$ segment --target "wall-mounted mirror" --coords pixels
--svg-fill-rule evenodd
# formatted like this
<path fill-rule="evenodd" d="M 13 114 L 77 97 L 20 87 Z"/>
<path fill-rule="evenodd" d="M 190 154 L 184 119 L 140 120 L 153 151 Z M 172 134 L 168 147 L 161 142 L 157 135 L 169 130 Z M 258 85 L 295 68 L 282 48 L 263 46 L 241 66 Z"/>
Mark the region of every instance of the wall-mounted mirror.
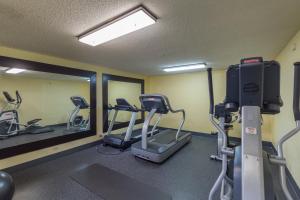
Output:
<path fill-rule="evenodd" d="M 8 58 L 4 57 L 0 57 L 0 154 L 0 158 L 37 149 L 88 136 L 96 133 L 95 129 L 95 113 L 92 108 L 95 107 L 95 94 L 91 92 L 95 90 L 96 73 L 85 71 L 39 63 Z"/>
<path fill-rule="evenodd" d="M 103 74 L 103 111 L 104 109 L 103 116 L 103 132 L 107 131 L 109 123 L 112 121 L 113 115 L 109 107 L 114 107 L 117 103 L 117 99 L 121 98 L 126 100 L 130 104 L 139 108 L 141 107 L 139 100 L 139 96 L 144 93 L 144 80 L 126 77 L 110 75 L 111 74 Z M 119 111 L 114 123 L 113 130 L 126 127 L 128 126 L 131 117 L 131 113 L 126 111 Z M 139 111 L 137 118 L 136 123 L 142 123 L 144 119 L 144 113 Z"/>

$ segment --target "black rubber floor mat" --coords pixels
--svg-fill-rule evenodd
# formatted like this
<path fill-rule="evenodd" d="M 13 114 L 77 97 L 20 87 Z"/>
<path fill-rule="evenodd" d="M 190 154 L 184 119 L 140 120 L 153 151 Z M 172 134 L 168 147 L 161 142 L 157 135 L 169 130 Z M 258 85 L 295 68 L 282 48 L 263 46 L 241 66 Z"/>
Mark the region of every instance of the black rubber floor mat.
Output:
<path fill-rule="evenodd" d="M 98 164 L 94 164 L 77 172 L 71 176 L 73 180 L 97 195 L 106 200 L 171 200 L 172 198 L 170 195 L 163 192 L 158 189 L 143 183 L 125 175 Z"/>

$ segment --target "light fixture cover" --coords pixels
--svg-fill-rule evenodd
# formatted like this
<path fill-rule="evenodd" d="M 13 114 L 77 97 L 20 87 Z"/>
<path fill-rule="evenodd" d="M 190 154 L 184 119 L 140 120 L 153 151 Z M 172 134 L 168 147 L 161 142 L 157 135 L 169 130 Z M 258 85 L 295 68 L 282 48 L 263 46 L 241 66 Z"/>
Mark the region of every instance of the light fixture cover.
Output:
<path fill-rule="evenodd" d="M 198 64 L 185 65 L 173 67 L 162 69 L 166 72 L 170 72 L 181 71 L 188 70 L 201 69 L 206 68 L 206 64 L 204 63 L 196 63 Z"/>
<path fill-rule="evenodd" d="M 11 74 L 16 74 L 26 71 L 25 69 L 13 68 L 10 69 L 5 72 Z"/>
<path fill-rule="evenodd" d="M 114 39 L 132 32 L 153 24 L 156 22 L 156 18 L 148 12 L 145 8 L 141 7 L 138 7 L 138 8 L 118 18 L 107 24 L 105 24 L 94 30 L 93 30 L 88 33 L 83 35 L 78 38 L 80 42 L 93 46 L 96 46 Z"/>

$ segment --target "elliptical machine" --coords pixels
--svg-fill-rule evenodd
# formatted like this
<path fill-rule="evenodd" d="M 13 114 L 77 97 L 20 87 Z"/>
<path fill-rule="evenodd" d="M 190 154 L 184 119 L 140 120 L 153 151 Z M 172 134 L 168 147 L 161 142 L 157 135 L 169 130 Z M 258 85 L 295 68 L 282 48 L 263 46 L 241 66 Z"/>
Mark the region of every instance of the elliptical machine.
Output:
<path fill-rule="evenodd" d="M 42 127 L 38 126 L 38 122 L 42 120 L 40 119 L 34 119 L 24 124 L 19 123 L 18 109 L 22 103 L 22 99 L 18 91 L 16 91 L 16 99 L 12 98 L 10 94 L 6 91 L 4 91 L 3 94 L 6 100 L 7 104 L 4 109 L 0 112 L 0 139 L 2 139 L 20 134 L 21 133 L 25 133 L 27 129 L 40 128 Z M 5 109 L 10 105 L 13 105 L 13 108 L 10 110 Z M 47 132 L 51 131 L 51 129 L 46 129 Z M 23 129 L 20 128 L 23 127 Z"/>
<path fill-rule="evenodd" d="M 0 113 L 0 137 L 7 137 L 17 135 L 19 130 L 18 115 L 18 111 L 16 110 L 20 107 L 22 100 L 20 97 L 18 92 L 16 90 L 16 99 L 14 99 L 10 96 L 8 92 L 4 91 L 3 94 L 6 100 L 6 104 Z M 7 110 L 7 109 L 11 104 L 14 107 L 11 109 Z"/>
<path fill-rule="evenodd" d="M 215 193 L 221 188 L 220 199 L 248 200 L 257 199 L 255 200 L 294 199 L 287 188 L 285 171 L 286 165 L 282 147 L 284 142 L 300 131 L 300 110 L 299 106 L 300 94 L 300 63 L 295 63 L 294 92 L 294 114 L 297 127 L 281 138 L 277 147 L 278 155 L 269 155 L 262 150 L 261 125 L 261 114 L 279 114 L 281 105 L 283 105 L 280 96 L 280 65 L 275 61 L 263 61 L 262 58 L 249 58 L 241 60 L 241 64 L 230 66 L 227 71 L 227 86 L 225 104 L 225 108 L 240 112 L 241 126 L 241 146 L 233 149 L 227 147 L 227 136 L 224 130 L 214 119 L 213 91 L 212 86 L 211 71 L 208 69 L 208 74 L 210 97 L 211 102 L 210 109 L 210 119 L 212 123 L 221 134 L 224 142 L 221 150 L 222 160 L 222 169 L 220 174 L 210 192 L 208 200 L 212 200 Z M 234 162 L 233 168 L 230 168 L 228 160 L 230 156 Z M 280 166 L 278 171 L 271 170 L 274 163 Z M 233 172 L 233 177 L 228 177 L 230 170 Z M 280 176 L 280 181 L 277 180 L 277 172 Z"/>

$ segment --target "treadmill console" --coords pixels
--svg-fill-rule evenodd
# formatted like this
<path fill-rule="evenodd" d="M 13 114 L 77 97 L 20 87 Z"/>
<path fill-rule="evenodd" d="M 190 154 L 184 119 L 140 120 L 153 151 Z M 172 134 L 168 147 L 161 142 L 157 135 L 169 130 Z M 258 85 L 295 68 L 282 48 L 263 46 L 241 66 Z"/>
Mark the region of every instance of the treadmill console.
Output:
<path fill-rule="evenodd" d="M 137 112 L 137 109 L 135 108 L 130 104 L 129 103 L 126 99 L 122 98 L 118 98 L 116 99 L 117 105 L 116 104 L 115 109 L 119 110 L 130 111 Z"/>
<path fill-rule="evenodd" d="M 89 107 L 89 105 L 83 97 L 77 96 L 73 96 L 70 98 L 73 103 L 77 108 L 78 105 L 80 109 L 88 109 Z"/>
<path fill-rule="evenodd" d="M 165 97 L 162 95 L 143 95 L 141 96 L 140 97 L 140 101 L 142 105 L 143 109 L 144 109 L 149 112 L 153 109 L 157 109 L 155 113 L 166 114 L 169 112 L 169 109 L 165 100 Z"/>

